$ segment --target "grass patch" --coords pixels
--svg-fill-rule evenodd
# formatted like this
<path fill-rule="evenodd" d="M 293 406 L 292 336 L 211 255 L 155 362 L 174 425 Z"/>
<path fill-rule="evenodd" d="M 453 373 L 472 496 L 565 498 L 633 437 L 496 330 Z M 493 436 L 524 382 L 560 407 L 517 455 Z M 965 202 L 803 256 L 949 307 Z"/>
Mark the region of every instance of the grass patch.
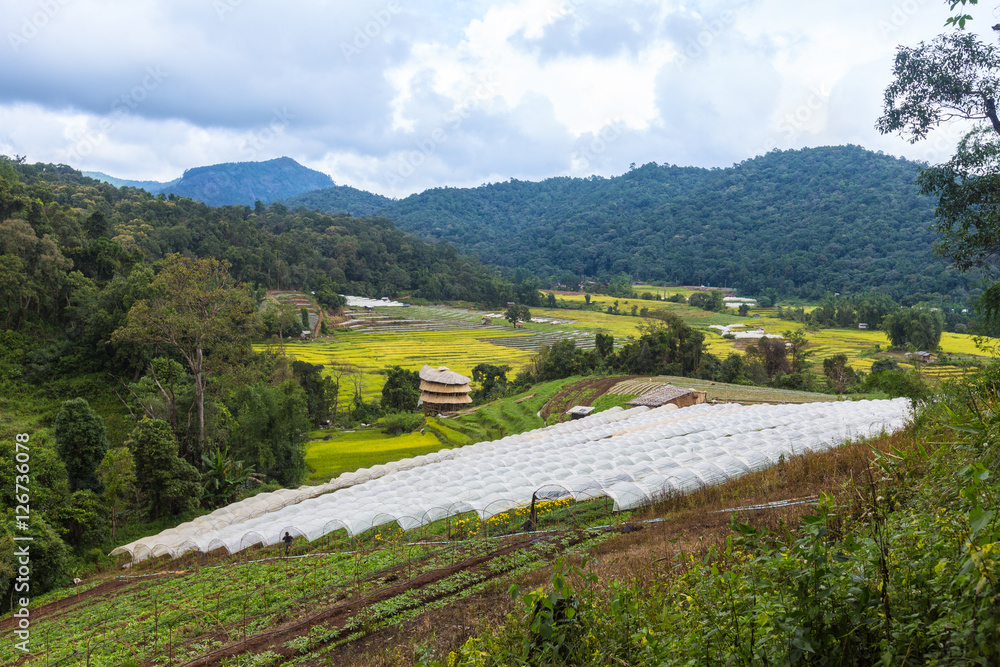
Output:
<path fill-rule="evenodd" d="M 308 481 L 324 481 L 338 474 L 436 451 L 446 446 L 434 433 L 412 433 L 395 436 L 388 436 L 377 430 L 370 430 L 351 432 L 330 432 L 331 440 L 310 441 L 306 446 L 305 459 L 311 471 Z"/>
<path fill-rule="evenodd" d="M 594 413 L 600 412 L 617 406 L 626 409 L 630 406 L 624 405 L 636 396 L 631 394 L 612 394 L 606 393 L 593 401 Z"/>
<path fill-rule="evenodd" d="M 465 434 L 448 426 L 442 420 L 431 417 L 427 417 L 426 422 L 427 428 L 434 432 L 442 442 L 452 446 L 463 446 L 471 443 L 471 439 Z"/>

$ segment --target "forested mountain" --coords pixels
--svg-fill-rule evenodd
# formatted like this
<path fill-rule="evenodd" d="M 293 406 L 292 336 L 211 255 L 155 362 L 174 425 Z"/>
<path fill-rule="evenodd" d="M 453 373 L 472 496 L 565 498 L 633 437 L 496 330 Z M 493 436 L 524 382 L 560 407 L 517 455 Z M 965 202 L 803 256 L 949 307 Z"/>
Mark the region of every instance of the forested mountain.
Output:
<path fill-rule="evenodd" d="M 136 187 L 144 189 L 153 194 L 163 193 L 186 197 L 214 206 L 235 205 L 253 205 L 256 200 L 269 203 L 318 189 L 334 187 L 334 182 L 328 175 L 305 167 L 288 157 L 283 157 L 267 161 L 227 163 L 187 169 L 181 178 L 165 183 L 150 181 L 134 181 L 115 178 L 99 172 L 84 172 L 85 176 L 106 182 L 117 187 Z"/>
<path fill-rule="evenodd" d="M 179 182 L 180 178 L 167 182 L 134 180 L 117 178 L 101 172 L 91 171 L 81 171 L 82 175 L 117 187 L 130 187 L 143 189 L 152 194 L 158 194 L 167 190 Z"/>
<path fill-rule="evenodd" d="M 348 186 L 335 186 L 312 191 L 291 198 L 283 202 L 293 208 L 302 207 L 329 212 L 346 213 L 357 216 L 370 216 L 379 215 L 393 205 L 396 200 Z"/>
<path fill-rule="evenodd" d="M 472 258 L 460 256 L 452 245 L 427 243 L 398 230 L 386 218 L 358 218 L 303 210 L 291 213 L 283 204 L 213 207 L 186 198 L 151 194 L 135 188 L 119 188 L 84 177 L 81 173 L 64 166 L 18 164 L 0 156 L 0 315 L 11 329 L 58 323 L 59 329 L 76 330 L 97 346 L 121 322 L 107 320 L 122 315 L 123 295 L 102 296 L 105 287 L 117 280 L 124 281 L 139 268 L 153 264 L 171 253 L 230 261 L 232 275 L 239 280 L 265 288 L 320 290 L 373 296 L 409 294 L 430 299 L 468 300 L 499 305 L 515 297 L 515 287 Z"/>
<path fill-rule="evenodd" d="M 613 178 L 552 178 L 541 182 L 509 181 L 469 189 L 437 188 L 371 209 L 372 200 L 348 197 L 338 188 L 317 191 L 285 202 L 291 205 L 387 216 L 404 230 L 429 239 L 444 239 L 494 265 L 523 268 L 569 286 L 583 277 L 606 277 L 626 272 L 635 280 L 735 286 L 748 295 L 772 286 L 784 295 L 816 298 L 828 292 L 854 293 L 877 287 L 899 301 L 918 300 L 937 293 L 964 298 L 974 278 L 960 275 L 934 254 L 934 199 L 920 195 L 914 180 L 920 165 L 852 145 L 772 152 L 722 170 L 648 164 Z"/>

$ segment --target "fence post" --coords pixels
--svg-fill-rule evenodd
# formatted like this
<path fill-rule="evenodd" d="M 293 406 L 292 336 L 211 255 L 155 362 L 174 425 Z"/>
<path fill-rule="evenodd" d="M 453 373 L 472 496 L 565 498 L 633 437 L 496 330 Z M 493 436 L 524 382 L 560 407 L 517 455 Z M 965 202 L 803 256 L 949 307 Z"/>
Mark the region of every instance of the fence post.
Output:
<path fill-rule="evenodd" d="M 158 648 L 158 608 L 156 595 L 152 593 L 154 608 L 154 654 Z"/>

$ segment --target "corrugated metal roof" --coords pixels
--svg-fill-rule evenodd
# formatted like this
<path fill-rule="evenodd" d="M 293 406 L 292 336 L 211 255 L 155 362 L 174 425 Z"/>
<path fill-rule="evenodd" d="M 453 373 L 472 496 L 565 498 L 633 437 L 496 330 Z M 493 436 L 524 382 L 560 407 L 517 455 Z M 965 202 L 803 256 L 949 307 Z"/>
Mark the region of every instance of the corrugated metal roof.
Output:
<path fill-rule="evenodd" d="M 695 392 L 691 389 L 678 387 L 671 385 L 664 385 L 631 400 L 627 404 L 631 406 L 640 406 L 657 407 L 665 404 L 670 401 Z"/>

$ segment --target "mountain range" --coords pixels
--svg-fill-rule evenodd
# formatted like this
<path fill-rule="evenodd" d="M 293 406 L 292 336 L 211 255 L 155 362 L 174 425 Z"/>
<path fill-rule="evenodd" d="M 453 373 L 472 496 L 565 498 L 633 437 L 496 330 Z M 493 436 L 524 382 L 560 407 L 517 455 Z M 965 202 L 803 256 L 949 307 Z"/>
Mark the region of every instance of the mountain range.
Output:
<path fill-rule="evenodd" d="M 785 297 L 818 298 L 829 293 L 849 294 L 877 289 L 904 303 L 940 299 L 963 301 L 977 290 L 976 277 L 959 273 L 935 252 L 934 198 L 920 194 L 914 179 L 922 164 L 849 145 L 772 152 L 726 168 L 709 169 L 650 163 L 614 177 L 551 178 L 538 182 L 512 180 L 469 188 L 441 187 L 396 199 L 333 183 L 330 177 L 285 158 L 256 163 L 230 163 L 186 170 L 180 179 L 167 183 L 123 181 L 103 175 L 86 174 L 111 183 L 184 196 L 213 205 L 252 205 L 256 200 L 336 214 L 390 218 L 398 228 L 429 241 L 445 241 L 491 265 L 535 275 L 544 283 L 571 286 L 586 278 L 606 279 L 627 274 L 633 281 L 730 286 L 752 295 L 772 287 Z"/>
<path fill-rule="evenodd" d="M 539 182 L 513 180 L 470 188 L 435 188 L 397 201 L 344 186 L 316 190 L 285 200 L 286 206 L 391 218 L 400 229 L 426 239 L 446 241 L 490 264 L 513 270 L 523 269 L 553 283 L 573 285 L 585 277 L 607 278 L 624 273 L 636 281 L 734 286 L 751 295 L 772 287 L 785 296 L 815 299 L 829 293 L 856 293 L 876 288 L 903 302 L 939 299 L 943 294 L 962 302 L 975 288 L 976 276 L 962 275 L 935 253 L 934 198 L 921 194 L 914 180 L 922 164 L 849 145 L 772 152 L 720 170 L 649 163 L 616 177 L 552 178 Z"/>
<path fill-rule="evenodd" d="M 172 194 L 189 198 L 212 206 L 235 205 L 254 205 L 258 200 L 266 204 L 298 195 L 313 190 L 334 187 L 335 183 L 327 174 L 305 167 L 287 156 L 261 162 L 226 163 L 187 169 L 180 178 L 167 182 L 129 180 L 116 178 L 100 172 L 81 172 L 86 176 L 120 187 L 136 187 L 154 194 Z"/>

